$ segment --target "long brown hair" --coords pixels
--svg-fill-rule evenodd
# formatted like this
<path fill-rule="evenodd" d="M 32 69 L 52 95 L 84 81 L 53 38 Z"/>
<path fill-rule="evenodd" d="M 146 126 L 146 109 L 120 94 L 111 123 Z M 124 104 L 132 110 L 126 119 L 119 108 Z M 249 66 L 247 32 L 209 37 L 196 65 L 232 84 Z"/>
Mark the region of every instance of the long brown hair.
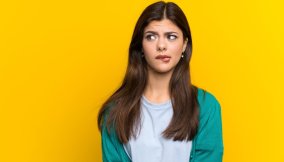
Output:
<path fill-rule="evenodd" d="M 173 116 L 169 125 L 163 133 L 163 136 L 168 139 L 173 138 L 173 141 L 192 140 L 197 131 L 198 123 L 198 116 L 197 87 L 191 84 L 190 71 L 189 63 L 191 58 L 192 50 L 192 42 L 190 30 L 186 17 L 181 9 L 175 3 L 162 1 L 151 4 L 143 11 L 136 24 L 132 37 L 129 49 L 129 55 L 128 64 L 125 76 L 121 86 L 116 90 L 114 94 L 109 97 L 101 107 L 98 117 L 98 126 L 101 131 L 105 120 L 109 131 L 111 127 L 115 130 L 118 137 L 121 142 L 125 143 L 129 140 L 131 136 L 135 137 L 136 136 L 141 123 L 140 114 L 140 100 L 147 83 L 147 63 L 142 56 L 142 42 L 144 29 L 151 21 L 156 20 L 169 19 L 182 30 L 184 39 L 188 39 L 186 48 L 183 59 L 179 61 L 175 68 L 170 81 L 170 92 L 173 109 Z"/>

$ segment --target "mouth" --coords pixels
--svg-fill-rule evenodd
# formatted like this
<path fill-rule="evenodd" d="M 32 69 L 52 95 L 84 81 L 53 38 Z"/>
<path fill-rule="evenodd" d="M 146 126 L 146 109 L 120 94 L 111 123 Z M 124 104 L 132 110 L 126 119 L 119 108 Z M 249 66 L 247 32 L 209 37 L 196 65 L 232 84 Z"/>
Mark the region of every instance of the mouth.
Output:
<path fill-rule="evenodd" d="M 155 57 L 155 59 L 162 60 L 164 62 L 169 62 L 171 58 L 170 56 L 166 55 L 159 55 Z"/>

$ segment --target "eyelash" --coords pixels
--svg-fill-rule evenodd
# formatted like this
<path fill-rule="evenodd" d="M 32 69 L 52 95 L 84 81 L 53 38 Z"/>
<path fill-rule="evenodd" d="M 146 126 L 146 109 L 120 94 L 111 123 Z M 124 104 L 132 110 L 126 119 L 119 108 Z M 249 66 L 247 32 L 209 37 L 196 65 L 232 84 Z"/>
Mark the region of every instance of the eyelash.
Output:
<path fill-rule="evenodd" d="M 177 36 L 175 35 L 168 35 L 168 39 L 173 40 L 177 39 Z M 174 39 L 170 39 L 170 37 L 174 37 Z"/>
<path fill-rule="evenodd" d="M 150 41 L 151 39 L 152 41 L 151 37 L 155 37 L 155 35 L 146 35 L 146 37 L 145 38 Z"/>
<path fill-rule="evenodd" d="M 167 37 L 169 40 L 174 40 L 178 38 L 176 35 L 167 35 Z M 154 40 L 150 38 L 153 37 L 157 37 L 155 35 L 149 34 L 150 35 L 146 35 L 145 38 L 150 41 L 150 40 Z M 175 37 L 172 39 L 171 38 L 171 37 Z"/>

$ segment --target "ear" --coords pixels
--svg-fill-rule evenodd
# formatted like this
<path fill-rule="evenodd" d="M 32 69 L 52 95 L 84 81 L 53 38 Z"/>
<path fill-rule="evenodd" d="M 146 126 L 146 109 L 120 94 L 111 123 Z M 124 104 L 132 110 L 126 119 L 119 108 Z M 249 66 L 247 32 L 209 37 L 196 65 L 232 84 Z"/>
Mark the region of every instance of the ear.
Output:
<path fill-rule="evenodd" d="M 184 41 L 183 48 L 183 52 L 185 52 L 187 45 L 188 39 L 187 37 Z"/>

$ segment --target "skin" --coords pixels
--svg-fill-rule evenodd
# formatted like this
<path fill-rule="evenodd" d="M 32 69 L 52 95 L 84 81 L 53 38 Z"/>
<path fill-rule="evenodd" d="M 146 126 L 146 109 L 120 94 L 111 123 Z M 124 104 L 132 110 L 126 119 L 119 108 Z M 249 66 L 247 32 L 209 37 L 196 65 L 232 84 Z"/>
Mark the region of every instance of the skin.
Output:
<path fill-rule="evenodd" d="M 152 21 L 145 27 L 144 32 L 142 44 L 145 60 L 146 58 L 148 73 L 148 78 L 146 87 L 143 94 L 146 98 L 152 102 L 157 103 L 161 103 L 166 101 L 170 99 L 169 88 L 169 83 L 174 69 L 177 64 L 181 58 L 182 53 L 186 49 L 187 39 L 183 40 L 183 35 L 181 29 L 179 28 L 173 23 L 168 19 L 164 19 L 160 21 Z M 171 58 L 162 60 L 155 57 L 159 55 L 167 55 Z"/>

